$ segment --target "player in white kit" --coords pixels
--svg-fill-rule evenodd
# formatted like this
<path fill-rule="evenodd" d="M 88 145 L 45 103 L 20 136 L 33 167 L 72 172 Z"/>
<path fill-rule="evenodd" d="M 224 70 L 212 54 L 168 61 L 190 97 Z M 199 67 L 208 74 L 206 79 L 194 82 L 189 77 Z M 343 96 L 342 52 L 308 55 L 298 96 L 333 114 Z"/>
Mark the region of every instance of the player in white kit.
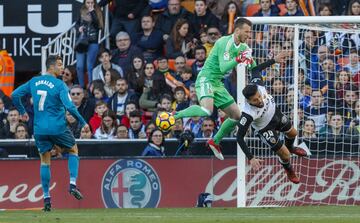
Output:
<path fill-rule="evenodd" d="M 299 156 L 305 156 L 307 155 L 306 151 L 301 148 L 295 148 L 293 144 L 297 133 L 296 129 L 292 125 L 288 117 L 281 113 L 280 109 L 276 105 L 273 97 L 267 93 L 265 87 L 261 86 L 262 83 L 261 78 L 253 78 L 252 83 L 246 86 L 242 92 L 247 101 L 243 104 L 242 113 L 238 126 L 237 141 L 243 151 L 250 162 L 251 167 L 257 170 L 260 168 L 262 160 L 255 158 L 244 141 L 244 137 L 250 125 L 255 129 L 255 132 L 263 142 L 267 144 L 279 157 L 279 161 L 283 166 L 290 181 L 296 184 L 300 182 L 290 163 L 290 152 Z M 279 139 L 278 132 L 285 132 L 285 143 L 283 144 Z"/>

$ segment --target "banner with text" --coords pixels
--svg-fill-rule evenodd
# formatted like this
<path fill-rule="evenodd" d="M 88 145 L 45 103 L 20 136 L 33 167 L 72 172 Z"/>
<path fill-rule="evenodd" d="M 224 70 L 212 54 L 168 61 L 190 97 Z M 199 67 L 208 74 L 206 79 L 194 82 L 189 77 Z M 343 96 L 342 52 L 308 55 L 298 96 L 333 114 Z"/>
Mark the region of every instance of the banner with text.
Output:
<path fill-rule="evenodd" d="M 236 207 L 236 159 L 227 159 L 223 161 L 206 158 L 183 159 L 167 158 L 165 159 L 116 159 L 81 160 L 79 172 L 78 185 L 85 198 L 81 201 L 77 201 L 67 192 L 69 181 L 67 160 L 53 160 L 51 166 L 51 195 L 54 208 L 127 208 L 150 207 L 194 207 L 199 193 L 207 191 L 214 195 L 214 207 Z M 276 168 L 276 158 L 267 158 L 262 168 L 256 172 L 247 170 L 248 182 L 247 186 L 248 196 L 247 205 L 251 206 L 268 205 L 283 205 L 282 201 L 293 201 L 284 205 L 327 204 L 360 205 L 360 180 L 359 159 L 338 160 L 324 159 L 319 161 L 303 159 L 298 161 L 297 165 L 301 167 L 301 183 L 297 185 L 293 184 L 286 180 L 286 176 L 282 168 Z M 39 160 L 2 160 L 0 164 L 1 175 L 0 186 L 0 209 L 42 208 L 43 203 L 39 172 Z"/>
<path fill-rule="evenodd" d="M 45 45 L 59 34 L 65 32 L 71 27 L 72 23 L 76 21 L 79 14 L 79 10 L 83 1 L 81 0 L 54 0 L 50 1 L 36 0 L 5 0 L 0 2 L 0 49 L 6 49 L 14 59 L 17 72 L 30 71 L 41 71 L 41 47 Z M 70 47 L 68 50 L 72 50 Z"/>

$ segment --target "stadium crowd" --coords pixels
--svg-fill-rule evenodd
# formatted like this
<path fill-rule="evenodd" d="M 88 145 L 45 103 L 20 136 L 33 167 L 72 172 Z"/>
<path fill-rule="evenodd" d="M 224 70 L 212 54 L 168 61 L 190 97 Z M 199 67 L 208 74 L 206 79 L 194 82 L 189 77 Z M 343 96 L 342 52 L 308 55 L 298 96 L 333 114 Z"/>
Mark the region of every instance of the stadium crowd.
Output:
<path fill-rule="evenodd" d="M 226 117 L 220 109 L 208 118 L 195 117 L 177 120 L 175 125 L 167 135 L 155 130 L 154 119 L 159 111 L 178 111 L 198 102 L 195 92 L 194 82 L 214 44 L 222 35 L 228 35 L 230 15 L 239 16 L 301 16 L 360 15 L 360 0 L 340 1 L 320 0 L 316 1 L 296 0 L 224 1 L 206 0 L 194 0 L 193 13 L 183 7 L 180 0 L 157 1 L 135 0 L 101 0 L 97 5 L 96 1 L 86 0 L 80 11 L 80 16 L 76 27 L 80 34 L 86 33 L 89 39 L 89 47 L 84 51 L 79 50 L 76 54 L 77 64 L 66 66 L 61 78 L 70 89 L 70 97 L 80 113 L 91 127 L 91 131 L 82 131 L 74 117 L 67 113 L 66 117 L 69 127 L 77 139 L 146 139 L 161 147 L 163 142 L 157 137 L 176 138 L 185 130 L 193 132 L 196 138 L 208 138 L 213 136 Z M 261 72 L 268 90 L 274 97 L 276 102 L 287 115 L 293 116 L 294 80 L 293 54 L 295 50 L 299 52 L 299 73 L 298 78 L 299 90 L 299 122 L 300 136 L 306 138 L 360 135 L 360 102 L 359 98 L 360 68 L 359 61 L 360 39 L 359 34 L 348 32 L 332 32 L 313 29 L 301 30 L 300 46 L 297 50 L 293 48 L 294 28 L 285 26 L 256 25 L 251 39 L 247 43 L 253 50 L 253 57 L 260 63 L 282 51 L 289 52 L 286 60 Z M 12 105 L 11 99 L 0 91 L 0 139 L 27 139 L 32 137 L 32 98 L 23 99 L 31 119 L 26 123 L 20 121 L 19 113 Z M 110 3 L 111 15 L 110 37 L 111 41 L 111 49 L 106 49 L 94 38 L 104 26 L 104 19 L 100 8 Z M 223 81 L 228 91 L 236 98 L 236 70 L 232 70 Z M 143 154 L 163 155 L 163 151 L 153 153 L 150 147 Z"/>

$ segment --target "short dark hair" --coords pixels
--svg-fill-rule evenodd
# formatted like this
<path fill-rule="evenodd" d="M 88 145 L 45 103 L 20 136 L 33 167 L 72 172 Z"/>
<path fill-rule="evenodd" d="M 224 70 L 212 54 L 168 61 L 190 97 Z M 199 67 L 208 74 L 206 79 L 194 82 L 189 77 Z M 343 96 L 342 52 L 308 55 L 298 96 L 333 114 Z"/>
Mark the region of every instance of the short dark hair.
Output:
<path fill-rule="evenodd" d="M 129 113 L 130 118 L 138 117 L 141 121 L 141 114 L 140 110 L 135 110 L 131 112 L 130 111 L 130 115 Z"/>
<path fill-rule="evenodd" d="M 56 65 L 56 61 L 58 60 L 62 60 L 62 57 L 58 55 L 50 55 L 46 60 L 46 69 L 47 69 L 51 68 L 49 67 L 53 65 L 54 66 Z"/>
<path fill-rule="evenodd" d="M 234 28 L 242 28 L 244 24 L 246 24 L 250 26 L 250 27 L 252 26 L 252 22 L 251 21 L 247 19 L 242 17 L 239 17 L 235 19 Z"/>
<path fill-rule="evenodd" d="M 109 49 L 105 48 L 100 48 L 100 49 L 97 56 L 98 56 L 98 59 L 100 59 L 100 57 L 101 57 L 103 53 L 107 53 L 110 57 L 111 55 L 111 51 Z"/>
<path fill-rule="evenodd" d="M 197 50 L 204 50 L 206 54 L 206 48 L 202 45 L 197 45 L 194 50 L 195 54 Z"/>
<path fill-rule="evenodd" d="M 242 91 L 242 93 L 246 99 L 251 99 L 249 98 L 253 96 L 257 93 L 258 89 L 257 85 L 253 84 L 250 84 L 246 86 Z"/>
<path fill-rule="evenodd" d="M 163 94 L 160 98 L 159 102 L 160 102 L 161 104 L 162 100 L 166 99 L 170 101 L 171 102 L 172 102 L 172 98 L 171 95 L 167 94 Z"/>
<path fill-rule="evenodd" d="M 174 93 L 174 94 L 179 91 L 183 92 L 185 95 L 185 90 L 183 86 L 177 86 L 176 88 L 175 86 Z"/>

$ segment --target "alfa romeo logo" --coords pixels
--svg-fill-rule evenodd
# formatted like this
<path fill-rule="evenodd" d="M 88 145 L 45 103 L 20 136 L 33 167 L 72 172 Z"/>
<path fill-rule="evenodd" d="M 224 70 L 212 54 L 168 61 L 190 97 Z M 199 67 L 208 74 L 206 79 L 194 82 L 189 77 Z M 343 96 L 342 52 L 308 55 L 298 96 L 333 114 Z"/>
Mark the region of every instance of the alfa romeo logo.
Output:
<path fill-rule="evenodd" d="M 150 164 L 142 160 L 136 159 L 123 159 L 115 162 L 108 168 L 103 177 L 102 184 L 102 197 L 104 204 L 107 208 L 153 208 L 157 207 L 160 200 L 161 190 L 161 186 L 159 178 L 157 174 Z"/>

